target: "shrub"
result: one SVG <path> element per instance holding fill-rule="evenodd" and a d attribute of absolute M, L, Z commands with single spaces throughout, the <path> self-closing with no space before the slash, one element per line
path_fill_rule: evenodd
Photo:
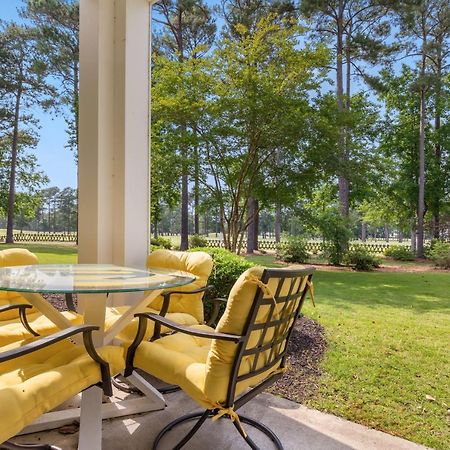
<path fill-rule="evenodd" d="M 151 241 L 152 251 L 154 247 L 157 248 L 171 249 L 172 247 L 172 243 L 170 239 L 166 238 L 159 236 L 161 237 L 155 238 L 151 238 Z"/>
<path fill-rule="evenodd" d="M 435 242 L 433 246 L 429 252 L 430 259 L 434 262 L 436 266 L 441 267 L 446 269 L 450 269 L 450 243 L 442 242 Z"/>
<path fill-rule="evenodd" d="M 206 247 L 207 245 L 207 238 L 203 236 L 197 235 L 199 234 L 195 234 L 189 237 L 189 246 L 190 248 L 201 247 Z"/>
<path fill-rule="evenodd" d="M 347 265 L 353 266 L 354 269 L 358 271 L 369 271 L 374 268 L 379 267 L 380 263 L 379 259 L 370 254 L 368 251 L 362 248 L 356 248 L 349 251 L 345 254 L 344 260 Z"/>
<path fill-rule="evenodd" d="M 415 256 L 413 252 L 411 252 L 409 248 L 405 246 L 401 245 L 393 245 L 388 248 L 384 251 L 385 256 L 391 257 L 395 260 L 406 261 L 411 261 L 415 259 Z"/>
<path fill-rule="evenodd" d="M 309 255 L 306 249 L 307 247 L 306 241 L 300 238 L 291 237 L 285 242 L 277 246 L 277 258 L 283 261 L 293 263 L 305 263 L 308 259 Z"/>
<path fill-rule="evenodd" d="M 325 212 L 318 218 L 318 225 L 325 242 L 324 255 L 332 265 L 340 265 L 343 261 L 345 255 L 348 249 L 351 233 L 349 220 L 342 217 L 340 213 L 337 209 L 333 209 Z"/>
<path fill-rule="evenodd" d="M 227 298 L 232 287 L 240 275 L 246 270 L 255 265 L 242 257 L 237 255 L 225 249 L 205 247 L 197 247 L 188 251 L 204 251 L 211 255 L 214 261 L 214 266 L 211 274 L 208 280 L 208 284 L 214 286 L 214 289 L 208 293 L 207 298 L 223 297 Z"/>

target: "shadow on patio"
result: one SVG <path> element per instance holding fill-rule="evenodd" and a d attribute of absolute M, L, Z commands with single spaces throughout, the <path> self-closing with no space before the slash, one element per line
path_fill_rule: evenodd
<path fill-rule="evenodd" d="M 310 409 L 290 401 L 264 393 L 243 407 L 241 412 L 270 426 L 276 433 L 287 450 L 339 450 L 362 449 L 417 450 L 426 448 L 411 442 L 326 414 Z M 198 410 L 194 402 L 180 391 L 167 396 L 168 407 L 162 411 L 136 415 L 125 418 L 107 420 L 103 422 L 103 448 L 110 450 L 140 450 L 149 449 L 156 435 L 168 422 L 190 411 Z M 247 445 L 240 437 L 229 420 L 214 422 L 208 420 L 201 429 L 184 448 L 192 450 L 205 450 L 214 449 L 233 450 L 248 449 Z M 15 438 L 14 441 L 23 443 L 40 442 L 51 443 L 59 446 L 64 450 L 76 450 L 79 434 L 63 435 L 56 431 L 47 431 Z M 186 424 L 167 436 L 162 442 L 161 450 L 170 450 L 189 429 Z M 262 450 L 272 449 L 270 441 L 257 431 L 246 427 L 248 431 Z"/>

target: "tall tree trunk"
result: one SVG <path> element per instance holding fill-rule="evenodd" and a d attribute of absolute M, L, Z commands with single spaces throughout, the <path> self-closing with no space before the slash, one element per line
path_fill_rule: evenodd
<path fill-rule="evenodd" d="M 188 209 L 189 196 L 188 195 L 188 176 L 186 172 L 186 167 L 185 167 L 187 163 L 184 157 L 183 168 L 182 181 L 181 210 L 181 235 L 180 250 L 184 251 L 188 249 L 189 222 Z"/>
<path fill-rule="evenodd" d="M 361 239 L 364 243 L 366 241 L 367 237 L 367 223 L 363 221 L 361 224 Z"/>
<path fill-rule="evenodd" d="M 258 250 L 259 218 L 259 209 L 258 200 L 251 197 L 248 201 L 248 216 L 251 221 L 247 229 L 247 254 L 253 254 L 255 250 Z"/>
<path fill-rule="evenodd" d="M 411 226 L 411 242 L 410 246 L 411 252 L 415 253 L 417 248 L 416 229 L 415 221 L 413 219 Z"/>
<path fill-rule="evenodd" d="M 259 248 L 259 227 L 260 219 L 259 202 L 256 198 L 255 201 L 255 211 L 253 227 L 254 229 L 254 250 L 258 250 Z"/>
<path fill-rule="evenodd" d="M 195 170 L 194 179 L 194 234 L 198 235 L 200 234 L 199 215 L 199 158 L 199 152 L 197 147 L 195 148 L 194 157 Z"/>
<path fill-rule="evenodd" d="M 281 214 L 281 207 L 280 203 L 277 202 L 275 209 L 275 239 L 276 243 L 279 243 L 281 239 L 281 229 L 282 225 L 281 223 L 282 219 Z"/>
<path fill-rule="evenodd" d="M 344 0 L 339 0 L 339 8 L 337 22 L 337 31 L 336 74 L 336 84 L 337 104 L 339 113 L 342 115 L 345 109 L 344 102 L 343 71 L 343 58 L 344 48 L 343 44 L 344 22 L 343 16 L 344 12 Z M 339 200 L 341 213 L 344 217 L 348 217 L 349 211 L 349 187 L 348 180 L 345 173 L 346 159 L 346 150 L 345 129 L 341 127 L 339 140 L 340 164 L 338 178 Z"/>
<path fill-rule="evenodd" d="M 437 189 L 435 189 L 435 198 L 433 204 L 433 208 L 432 212 L 433 216 L 433 236 L 436 240 L 440 238 L 440 214 L 441 192 L 441 187 L 443 183 L 442 176 L 442 154 L 441 145 L 439 139 L 439 131 L 441 127 L 441 101 L 442 103 L 441 94 L 442 61 L 441 55 L 438 55 L 436 63 L 436 81 L 435 104 L 435 112 L 434 125 L 435 133 L 438 138 L 435 143 L 434 154 L 436 165 L 438 172 Z"/>
<path fill-rule="evenodd" d="M 14 119 L 11 153 L 10 178 L 9 181 L 8 209 L 7 216 L 7 224 L 6 243 L 13 243 L 14 241 L 13 235 L 14 221 L 15 188 L 16 182 L 16 176 L 17 154 L 18 150 L 19 128 L 20 108 L 20 104 L 22 92 L 22 82 L 20 82 L 17 89 L 15 106 Z"/>
<path fill-rule="evenodd" d="M 423 23 L 422 28 L 423 30 L 421 54 L 422 52 L 421 68 L 420 72 L 421 76 L 420 101 L 420 119 L 419 142 L 419 175 L 418 198 L 418 202 L 417 213 L 418 217 L 417 226 L 417 255 L 420 259 L 424 257 L 424 225 L 425 203 L 425 137 L 426 115 L 426 89 L 425 82 L 426 60 L 426 48 L 427 42 L 426 37 L 425 20 L 423 17 Z"/>

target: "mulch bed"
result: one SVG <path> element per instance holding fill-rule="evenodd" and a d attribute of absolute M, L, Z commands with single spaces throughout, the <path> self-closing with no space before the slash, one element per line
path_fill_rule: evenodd
<path fill-rule="evenodd" d="M 306 400 L 314 396 L 318 389 L 321 372 L 320 365 L 327 347 L 327 343 L 325 335 L 325 330 L 320 324 L 307 317 L 303 316 L 297 320 L 288 347 L 288 355 L 287 362 L 288 370 L 281 379 L 276 382 L 269 390 L 272 394 L 278 395 L 301 404 Z"/>
<path fill-rule="evenodd" d="M 63 294 L 42 294 L 43 297 L 49 301 L 49 303 L 53 305 L 57 310 L 62 311 L 66 311 L 67 309 L 66 303 L 65 300 L 65 295 Z M 78 296 L 74 295 L 73 298 L 75 306 L 77 306 L 77 297 Z"/>

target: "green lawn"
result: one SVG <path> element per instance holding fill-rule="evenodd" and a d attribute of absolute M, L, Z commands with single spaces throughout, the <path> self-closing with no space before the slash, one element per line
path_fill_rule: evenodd
<path fill-rule="evenodd" d="M 76 263 L 78 258 L 77 252 L 77 248 L 75 245 L 67 244 L 0 244 L 0 251 L 9 248 L 25 248 L 36 254 L 41 264 L 68 263 Z"/>
<path fill-rule="evenodd" d="M 450 448 L 449 418 L 450 366 L 449 337 L 450 325 L 450 274 L 430 273 L 382 273 L 316 272 L 315 279 L 317 308 L 313 309 L 308 302 L 305 306 L 304 313 L 321 323 L 326 329 L 329 345 L 323 364 L 324 372 L 317 397 L 309 402 L 310 406 L 425 445 L 440 449 Z M 436 400 L 427 400 L 427 394 Z"/>

